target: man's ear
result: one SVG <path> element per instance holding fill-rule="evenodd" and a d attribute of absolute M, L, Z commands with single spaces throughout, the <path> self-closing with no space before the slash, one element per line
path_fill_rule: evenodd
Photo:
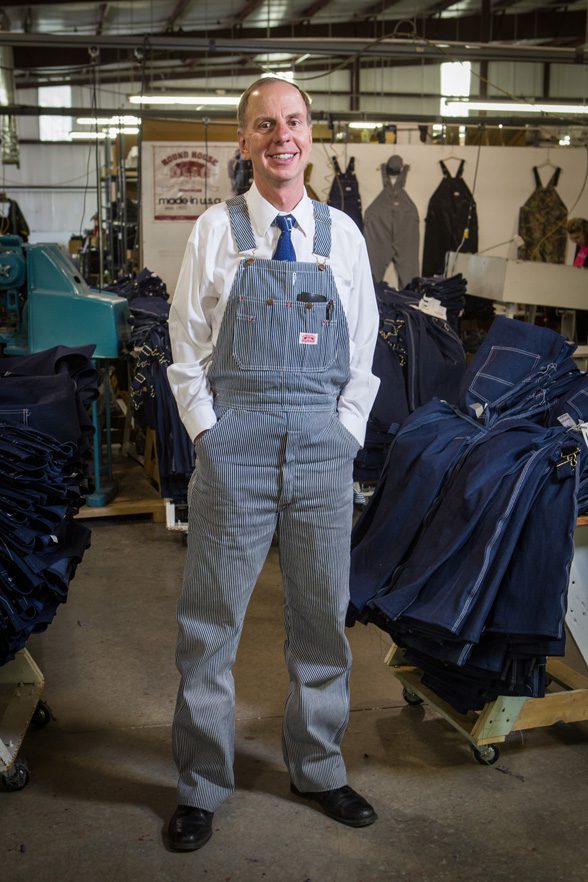
<path fill-rule="evenodd" d="M 247 141 L 244 132 L 240 129 L 238 129 L 238 142 L 240 151 L 243 158 L 248 159 L 249 157 L 249 153 L 247 145 Z"/>

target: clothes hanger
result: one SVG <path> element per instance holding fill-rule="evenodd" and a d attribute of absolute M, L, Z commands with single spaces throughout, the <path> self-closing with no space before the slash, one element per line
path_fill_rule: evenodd
<path fill-rule="evenodd" d="M 402 157 L 396 154 L 389 158 L 386 164 L 385 168 L 388 175 L 398 175 L 403 170 L 404 164 Z"/>
<path fill-rule="evenodd" d="M 444 157 L 441 161 L 446 162 L 450 160 L 462 161 L 466 162 L 464 158 L 452 152 L 448 156 Z"/>
<path fill-rule="evenodd" d="M 557 167 L 553 161 L 551 160 L 549 151 L 548 149 L 546 159 L 540 164 L 535 167 L 539 169 L 546 167 L 557 168 Z"/>

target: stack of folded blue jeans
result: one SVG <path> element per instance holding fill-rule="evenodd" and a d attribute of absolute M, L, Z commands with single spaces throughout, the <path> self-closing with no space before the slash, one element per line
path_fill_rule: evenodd
<path fill-rule="evenodd" d="M 0 419 L 15 424 L 32 427 L 50 435 L 58 440 L 76 442 L 78 455 L 87 475 L 92 465 L 92 444 L 94 429 L 90 414 L 90 406 L 99 396 L 99 374 L 92 360 L 95 345 L 71 347 L 61 345 L 29 355 L 0 357 Z"/>
<path fill-rule="evenodd" d="M 382 283 L 376 285 L 380 322 L 372 369 L 381 381 L 377 396 L 369 416 L 364 447 L 359 453 L 354 464 L 354 481 L 376 482 L 380 475 L 392 440 L 400 425 L 410 413 L 436 396 L 451 401 L 456 401 L 466 365 L 465 351 L 450 322 L 418 309 L 421 298 L 429 292 L 445 307 L 457 312 L 463 303 L 465 282 L 461 276 L 445 280 L 413 280 L 412 287 L 399 292 Z"/>
<path fill-rule="evenodd" d="M 128 275 L 122 276 L 104 289 L 127 299 L 131 303 L 135 298 L 156 297 L 165 300 L 169 299 L 166 285 L 160 277 L 145 267 L 136 276 Z"/>
<path fill-rule="evenodd" d="M 553 331 L 504 318 L 497 318 L 462 381 L 457 406 L 435 399 L 407 417 L 390 449 L 382 477 L 371 500 L 354 529 L 352 540 L 351 595 L 348 622 L 373 622 L 391 634 L 423 672 L 423 682 L 460 711 L 478 709 L 498 695 L 540 696 L 544 693 L 546 655 L 562 655 L 566 646 L 564 622 L 579 488 L 588 472 L 588 452 L 580 424 L 588 418 L 588 379 L 577 368 L 571 356 L 575 347 Z"/>
<path fill-rule="evenodd" d="M 52 620 L 59 604 L 66 601 L 70 581 L 90 542 L 90 530 L 73 519 L 82 504 L 87 484 L 87 456 L 93 427 L 86 408 L 98 396 L 98 374 L 91 361 L 92 347 L 79 348 L 56 347 L 33 355 L 0 358 L 0 664 L 7 662 L 23 647 L 31 633 L 43 631 Z"/>
<path fill-rule="evenodd" d="M 463 311 L 465 306 L 467 290 L 467 281 L 460 272 L 451 276 L 415 277 L 402 292 L 406 295 L 412 293 L 420 298 L 424 297 L 433 298 L 439 301 L 445 309 L 447 322 L 452 329 L 457 332 L 459 328 L 459 318 Z"/>

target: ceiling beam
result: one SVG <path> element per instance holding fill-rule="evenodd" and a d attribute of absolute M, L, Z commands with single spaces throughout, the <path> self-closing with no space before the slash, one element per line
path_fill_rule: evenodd
<path fill-rule="evenodd" d="M 436 3 L 422 10 L 418 14 L 419 17 L 430 17 L 440 14 L 458 3 L 458 0 L 439 0 Z"/>
<path fill-rule="evenodd" d="M 332 0 L 316 0 L 311 5 L 306 8 L 291 21 L 295 22 L 305 22 L 310 20 L 332 2 Z"/>
<path fill-rule="evenodd" d="M 550 10 L 540 14 L 534 12 L 517 15 L 493 15 L 493 41 L 521 40 L 522 33 L 529 39 L 549 40 L 558 37 L 584 37 L 587 16 L 585 11 L 569 11 L 563 15 L 559 11 Z M 188 55 L 200 51 L 205 43 L 208 51 L 231 51 L 229 46 L 221 44 L 235 37 L 232 27 L 209 31 L 204 38 L 201 32 L 184 32 L 180 35 L 168 36 L 153 35 L 103 36 L 99 46 L 104 49 L 136 48 L 147 42 L 152 49 L 172 51 L 179 50 Z M 299 38 L 320 40 L 324 38 L 345 39 L 354 37 L 368 41 L 373 39 L 373 23 L 354 20 L 348 23 L 310 23 L 299 27 L 288 24 L 271 29 L 271 38 L 266 38 L 266 29 L 259 27 L 242 28 L 239 32 L 239 39 L 256 41 L 288 38 L 292 40 Z M 434 32 L 436 39 L 451 41 L 457 38 L 463 42 L 476 42 L 480 40 L 481 16 L 477 14 L 458 18 L 429 18 L 424 21 L 427 36 Z M 42 51 L 44 45 L 57 45 L 61 47 L 87 47 L 89 37 L 77 34 L 27 34 L 12 31 L 0 33 L 1 45 L 36 46 Z M 422 21 L 416 20 L 417 28 L 423 36 Z M 52 62 L 61 65 L 66 62 L 60 57 Z"/>
<path fill-rule="evenodd" d="M 245 4 L 235 15 L 231 16 L 228 20 L 231 24 L 241 24 L 254 12 L 263 4 L 264 0 L 249 0 Z"/>
<path fill-rule="evenodd" d="M 399 4 L 403 0 L 379 0 L 379 1 L 368 7 L 357 12 L 354 16 L 354 20 L 359 20 L 361 21 L 371 19 L 382 15 L 390 9 Z"/>
<path fill-rule="evenodd" d="M 382 112 L 318 111 L 313 112 L 313 122 L 325 122 L 330 125 L 337 122 L 363 121 L 370 120 L 393 123 L 439 123 L 449 126 L 465 126 L 479 128 L 499 125 L 504 127 L 525 128 L 538 126 L 544 128 L 546 124 L 553 127 L 575 125 L 579 124 L 574 118 L 544 114 L 517 116 L 457 117 L 444 118 L 436 114 L 410 114 Z M 203 111 L 172 110 L 167 109 L 133 109 L 133 114 L 144 119 L 181 119 L 194 123 L 207 123 L 215 121 L 222 121 L 235 128 L 236 123 L 230 112 L 210 109 Z M 28 105 L 0 105 L 0 116 L 25 116 L 36 117 L 45 115 L 76 116 L 88 116 L 88 107 L 47 107 Z M 120 116 L 120 107 L 112 108 L 100 107 L 100 116 Z"/>
<path fill-rule="evenodd" d="M 109 10 L 109 2 L 104 2 L 99 5 L 98 10 L 98 16 L 96 28 L 96 35 L 101 35 L 103 31 L 104 24 Z"/>
<path fill-rule="evenodd" d="M 426 40 L 373 40 L 373 23 L 361 22 L 339 25 L 308 24 L 299 29 L 290 25 L 272 29 L 272 38 L 266 38 L 262 28 L 244 28 L 239 30 L 239 39 L 235 39 L 233 29 L 219 30 L 206 37 L 197 32 L 179 35 L 119 36 L 97 36 L 93 38 L 75 34 L 25 34 L 18 32 L 0 32 L 0 45 L 13 45 L 16 70 L 38 70 L 43 68 L 86 67 L 89 63 L 88 46 L 100 48 L 100 65 L 121 62 L 121 50 L 129 50 L 129 59 L 133 50 L 148 47 L 149 58 L 194 60 L 200 57 L 242 54 L 249 56 L 259 53 L 284 52 L 299 55 L 309 53 L 332 57 L 358 54 L 362 61 L 375 57 L 388 58 L 391 62 L 408 61 L 419 64 L 423 59 L 504 60 L 588 64 L 588 54 L 582 48 L 550 48 L 522 44 L 504 45 L 524 32 L 540 40 L 573 38 L 581 40 L 586 28 L 586 12 L 570 12 L 566 15 L 550 12 L 538 17 L 533 13 L 519 16 L 503 15 L 493 17 L 493 40 L 501 42 L 488 45 L 480 44 L 481 17 L 477 15 L 458 19 L 429 19 L 416 25 L 426 30 Z M 450 43 L 448 47 L 438 50 L 434 41 Z M 459 25 L 459 43 L 455 42 L 457 21 Z"/>
<path fill-rule="evenodd" d="M 178 1 L 174 9 L 168 18 L 162 30 L 163 33 L 172 31 L 176 22 L 186 10 L 186 9 L 192 5 L 193 0 L 178 0 Z"/>
<path fill-rule="evenodd" d="M 32 32 L 33 28 L 34 21 L 33 16 L 33 12 L 31 6 L 27 6 L 23 18 L 22 26 L 24 32 L 28 33 Z"/>

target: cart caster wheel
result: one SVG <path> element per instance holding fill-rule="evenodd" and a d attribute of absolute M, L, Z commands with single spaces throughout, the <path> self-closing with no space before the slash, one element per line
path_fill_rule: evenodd
<path fill-rule="evenodd" d="M 26 761 L 21 760 L 14 763 L 10 771 L 2 775 L 4 783 L 5 789 L 12 792 L 22 790 L 28 784 L 30 777 L 30 772 Z"/>
<path fill-rule="evenodd" d="M 53 715 L 49 706 L 44 701 L 40 700 L 37 704 L 31 720 L 33 726 L 38 729 L 45 727 L 53 718 Z"/>
<path fill-rule="evenodd" d="M 492 765 L 496 763 L 500 755 L 499 749 L 493 744 L 481 746 L 480 748 L 472 747 L 472 751 L 476 761 L 483 765 Z"/>
<path fill-rule="evenodd" d="M 422 704 L 424 700 L 420 696 L 404 687 L 402 691 L 402 695 L 404 700 L 408 705 L 415 706 Z"/>

